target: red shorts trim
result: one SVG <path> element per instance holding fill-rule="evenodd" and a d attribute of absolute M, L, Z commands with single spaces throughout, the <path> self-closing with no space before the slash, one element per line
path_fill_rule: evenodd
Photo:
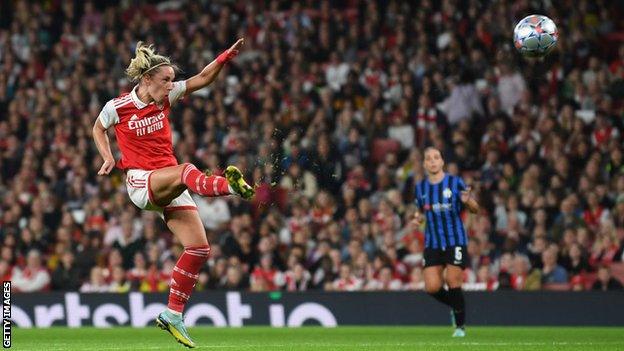
<path fill-rule="evenodd" d="M 151 177 L 153 173 L 154 172 L 150 172 L 147 179 L 147 186 L 148 194 L 148 198 L 151 204 L 155 206 L 159 206 L 159 205 L 155 203 L 153 193 L 151 187 Z"/>
<path fill-rule="evenodd" d="M 190 206 L 175 206 L 165 207 L 163 211 L 163 212 L 168 213 L 166 212 L 171 212 L 183 210 L 197 210 L 197 208 L 196 206 L 192 206 L 188 205 Z"/>

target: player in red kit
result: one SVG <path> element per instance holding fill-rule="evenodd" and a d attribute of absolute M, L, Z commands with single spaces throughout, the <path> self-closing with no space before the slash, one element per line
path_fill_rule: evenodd
<path fill-rule="evenodd" d="M 159 327 L 170 332 L 179 342 L 188 347 L 195 347 L 184 325 L 182 313 L 198 278 L 199 270 L 208 258 L 210 250 L 205 231 L 189 191 L 210 197 L 234 194 L 250 200 L 255 190 L 246 183 L 240 171 L 235 166 L 228 166 L 223 177 L 205 174 L 189 163 L 179 164 L 174 156 L 169 118 L 170 108 L 180 98 L 204 87 L 213 82 L 224 65 L 235 57 L 244 40 L 240 38 L 235 44 L 221 54 L 198 74 L 184 81 L 174 81 L 176 67 L 167 57 L 156 54 L 151 46 L 138 42 L 135 55 L 125 73 L 133 81 L 138 83 L 131 91 L 107 102 L 96 121 L 93 130 L 93 136 L 99 152 L 105 161 L 97 175 L 108 175 L 116 165 L 125 172 L 128 193 L 133 203 L 141 209 L 159 212 L 169 228 L 185 247 L 174 268 L 171 280 L 167 311 L 163 311 L 156 320 Z M 106 131 L 111 127 L 115 129 L 117 141 L 122 157 L 115 163 Z"/>

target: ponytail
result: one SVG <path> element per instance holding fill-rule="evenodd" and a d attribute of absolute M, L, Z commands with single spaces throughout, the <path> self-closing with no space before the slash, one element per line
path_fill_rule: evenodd
<path fill-rule="evenodd" d="M 156 68 L 165 65 L 172 66 L 175 70 L 177 67 L 173 64 L 172 64 L 169 58 L 155 53 L 152 45 L 147 45 L 140 41 L 138 41 L 134 56 L 126 70 L 126 74 L 131 81 L 135 82 L 140 80 L 144 75 L 149 74 Z"/>

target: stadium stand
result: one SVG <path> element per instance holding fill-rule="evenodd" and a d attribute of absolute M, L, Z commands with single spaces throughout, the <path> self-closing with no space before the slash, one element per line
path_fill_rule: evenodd
<path fill-rule="evenodd" d="M 422 148 L 431 144 L 443 150 L 449 173 L 460 174 L 474 189 L 484 210 L 477 215 L 465 214 L 471 260 L 466 273 L 466 289 L 590 289 L 598 279 L 596 269 L 605 264 L 614 278 L 624 282 L 624 146 L 624 55 L 622 9 L 616 2 L 579 0 L 576 6 L 566 7 L 566 2 L 552 1 L 550 8 L 535 8 L 530 1 L 301 1 L 169 1 L 158 4 L 146 1 L 0 1 L 0 277 L 21 281 L 13 285 L 17 290 L 166 291 L 174 260 L 182 248 L 154 213 L 139 212 L 128 199 L 120 170 L 109 177 L 96 177 L 101 162 L 91 138 L 91 128 L 105 101 L 133 88 L 123 74 L 139 39 L 153 44 L 181 66 L 180 80 L 194 74 L 238 37 L 246 38 L 245 49 L 212 86 L 185 99 L 172 111 L 173 136 L 177 159 L 220 174 L 228 163 L 237 165 L 259 186 L 255 200 L 248 203 L 236 198 L 196 199 L 213 250 L 201 276 L 196 289 L 371 290 L 422 289 L 423 229 L 410 226 L 414 182 L 423 177 Z M 515 21 L 532 12 L 548 12 L 560 29 L 559 49 L 542 61 L 525 61 L 512 50 L 511 33 Z"/>

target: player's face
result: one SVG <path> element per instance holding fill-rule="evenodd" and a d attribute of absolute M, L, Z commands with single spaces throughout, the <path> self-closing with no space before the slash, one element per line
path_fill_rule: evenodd
<path fill-rule="evenodd" d="M 424 163 L 424 167 L 426 171 L 430 174 L 436 174 L 440 172 L 444 166 L 444 162 L 441 155 L 439 151 L 435 149 L 429 149 L 425 154 Z"/>
<path fill-rule="evenodd" d="M 173 88 L 173 81 L 175 76 L 175 72 L 171 66 L 161 66 L 153 76 L 147 77 L 146 84 L 147 82 L 148 91 L 152 99 L 157 103 L 163 103 L 164 99 L 169 93 Z"/>

